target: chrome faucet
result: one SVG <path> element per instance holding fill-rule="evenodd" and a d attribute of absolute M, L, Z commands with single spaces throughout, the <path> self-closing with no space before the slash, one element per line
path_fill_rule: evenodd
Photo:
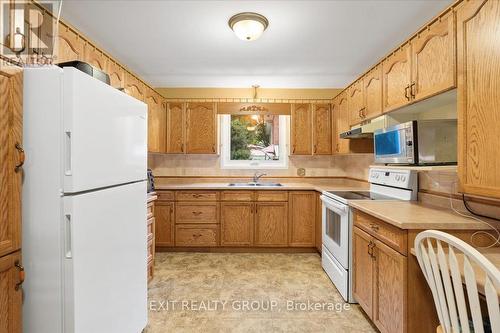
<path fill-rule="evenodd" d="M 262 177 L 268 174 L 264 173 L 255 172 L 254 176 L 253 177 L 253 181 L 254 183 L 258 183 L 261 177 Z"/>

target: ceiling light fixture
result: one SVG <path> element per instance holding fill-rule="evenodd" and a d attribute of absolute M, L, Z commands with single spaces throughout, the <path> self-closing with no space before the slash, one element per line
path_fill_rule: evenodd
<path fill-rule="evenodd" d="M 239 13 L 231 17 L 228 22 L 229 25 L 239 39 L 248 41 L 252 41 L 258 39 L 270 24 L 266 17 L 257 13 L 249 12 L 242 12 L 244 13 Z"/>

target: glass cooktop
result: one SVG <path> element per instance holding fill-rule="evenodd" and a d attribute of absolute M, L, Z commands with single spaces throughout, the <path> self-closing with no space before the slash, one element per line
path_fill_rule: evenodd
<path fill-rule="evenodd" d="M 329 196 L 339 197 L 343 199 L 350 200 L 400 200 L 397 198 L 369 191 L 327 191 Z"/>

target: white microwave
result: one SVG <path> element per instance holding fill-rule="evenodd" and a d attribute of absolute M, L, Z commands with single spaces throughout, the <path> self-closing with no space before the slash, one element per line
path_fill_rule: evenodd
<path fill-rule="evenodd" d="M 374 147 L 375 163 L 388 164 L 424 165 L 457 164 L 457 120 L 453 119 L 440 119 L 438 120 L 426 120 L 412 121 L 377 130 L 374 131 Z"/>

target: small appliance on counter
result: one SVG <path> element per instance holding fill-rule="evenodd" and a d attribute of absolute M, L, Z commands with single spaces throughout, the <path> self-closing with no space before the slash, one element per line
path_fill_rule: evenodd
<path fill-rule="evenodd" d="M 418 189 L 417 174 L 416 170 L 392 169 L 373 167 L 369 172 L 370 189 L 358 191 L 324 191 L 321 196 L 322 204 L 322 266 L 325 271 L 343 298 L 350 303 L 355 303 L 352 292 L 353 264 L 352 246 L 353 228 L 353 214 L 348 202 L 356 200 L 381 200 L 385 201 L 402 200 L 416 200 Z"/>
<path fill-rule="evenodd" d="M 153 192 L 154 192 L 155 188 L 154 183 L 154 176 L 151 169 L 148 168 L 147 171 L 147 191 L 148 193 Z"/>
<path fill-rule="evenodd" d="M 374 145 L 375 163 L 386 164 L 427 165 L 436 165 L 457 164 L 457 119 L 439 119 L 437 120 L 416 120 L 380 129 L 374 131 Z"/>

